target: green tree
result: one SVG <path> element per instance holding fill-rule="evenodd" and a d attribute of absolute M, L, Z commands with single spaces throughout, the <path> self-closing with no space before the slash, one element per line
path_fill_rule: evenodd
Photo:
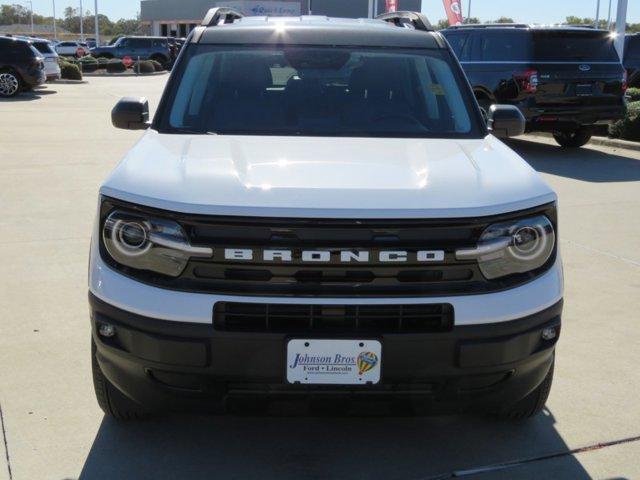
<path fill-rule="evenodd" d="M 504 24 L 511 23 L 515 23 L 515 22 L 512 18 L 503 16 L 492 22 L 488 22 L 491 23 Z"/>
<path fill-rule="evenodd" d="M 482 22 L 476 17 L 471 17 L 464 19 L 464 24 L 479 24 Z"/>
<path fill-rule="evenodd" d="M 435 27 L 438 30 L 440 30 L 448 28 L 450 25 L 448 20 L 446 19 L 442 19 L 440 20 L 439 20 Z"/>

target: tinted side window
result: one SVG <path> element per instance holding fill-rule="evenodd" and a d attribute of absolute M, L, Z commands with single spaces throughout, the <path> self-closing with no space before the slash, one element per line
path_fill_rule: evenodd
<path fill-rule="evenodd" d="M 149 48 L 151 44 L 151 41 L 146 39 L 135 38 L 129 40 L 129 46 L 132 48 Z"/>
<path fill-rule="evenodd" d="M 458 59 L 461 61 L 468 59 L 468 47 L 470 43 L 468 41 L 470 35 L 467 33 L 453 33 L 451 34 L 447 34 L 446 37 Z"/>
<path fill-rule="evenodd" d="M 488 31 L 476 34 L 476 39 L 473 50 L 473 60 L 480 61 L 500 61 L 507 62 L 511 61 L 515 62 L 526 61 L 531 58 L 531 41 L 530 34 L 526 31 Z"/>
<path fill-rule="evenodd" d="M 640 36 L 636 36 L 632 37 L 628 37 L 625 48 L 625 58 L 628 59 L 640 60 Z"/>
<path fill-rule="evenodd" d="M 76 43 L 72 42 L 63 42 L 58 45 L 61 47 L 75 47 L 76 45 Z"/>
<path fill-rule="evenodd" d="M 156 39 L 154 40 L 153 41 L 153 47 L 158 48 L 167 47 L 167 41 L 162 39 Z"/>
<path fill-rule="evenodd" d="M 53 53 L 53 51 L 49 43 L 45 42 L 34 42 L 33 45 L 39 52 L 45 54 L 49 54 Z"/>

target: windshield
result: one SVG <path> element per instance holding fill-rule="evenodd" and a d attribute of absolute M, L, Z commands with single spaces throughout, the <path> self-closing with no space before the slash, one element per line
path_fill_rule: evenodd
<path fill-rule="evenodd" d="M 166 104 L 157 123 L 163 132 L 269 135 L 454 137 L 480 136 L 478 116 L 469 112 L 468 105 L 473 105 L 467 87 L 446 51 L 377 49 L 350 47 L 251 47 L 199 45 L 188 48 L 169 89 Z"/>

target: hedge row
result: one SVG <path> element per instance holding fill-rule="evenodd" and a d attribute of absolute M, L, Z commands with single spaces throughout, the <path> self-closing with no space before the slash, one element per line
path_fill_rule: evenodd
<path fill-rule="evenodd" d="M 124 73 L 127 69 L 120 59 L 95 58 L 91 56 L 85 56 L 78 59 L 67 57 L 60 57 L 59 61 L 62 72 L 62 78 L 67 79 L 73 79 L 82 80 L 82 72 L 89 73 L 104 69 L 110 73 Z M 159 62 L 152 60 L 144 61 L 136 62 L 132 67 L 135 73 L 151 73 L 165 70 Z"/>

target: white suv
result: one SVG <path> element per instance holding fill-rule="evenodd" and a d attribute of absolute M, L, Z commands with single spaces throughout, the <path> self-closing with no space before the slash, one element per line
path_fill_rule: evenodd
<path fill-rule="evenodd" d="M 328 19 L 323 17 L 247 18 L 229 8 L 213 9 L 186 42 L 152 123 L 145 98 L 125 98 L 112 110 L 115 127 L 148 130 L 102 186 L 91 250 L 89 283 L 92 326 L 92 362 L 97 399 L 104 412 L 121 419 L 169 409 L 205 410 L 255 401 L 261 406 L 282 399 L 338 398 L 346 408 L 356 408 L 359 401 L 388 398 L 390 404 L 429 412 L 475 410 L 516 418 L 533 416 L 543 408 L 552 382 L 555 346 L 559 336 L 563 293 L 562 267 L 557 245 L 556 195 L 528 164 L 495 137 L 523 134 L 525 120 L 514 106 L 492 106 L 486 123 L 450 46 L 420 13 L 400 12 L 369 20 Z"/>

